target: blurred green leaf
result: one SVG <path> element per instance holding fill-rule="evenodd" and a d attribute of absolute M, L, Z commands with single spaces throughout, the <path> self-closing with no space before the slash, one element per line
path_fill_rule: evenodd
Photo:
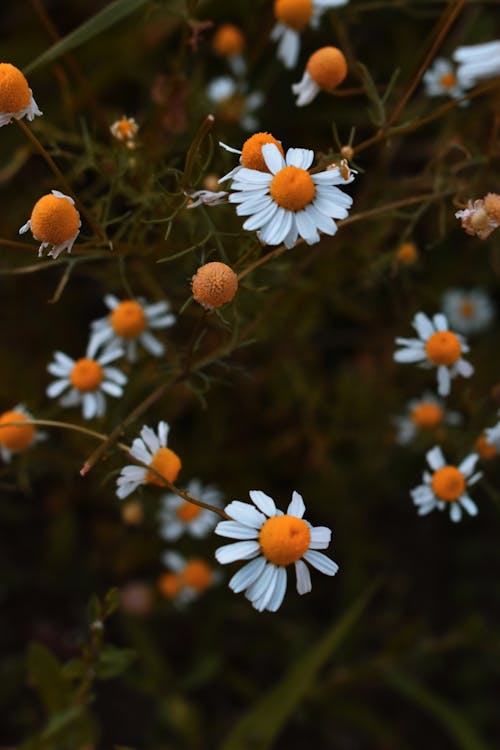
<path fill-rule="evenodd" d="M 127 669 L 137 656 L 134 650 L 117 648 L 108 644 L 102 650 L 99 656 L 96 668 L 96 674 L 98 678 L 103 680 L 110 679 L 119 675 Z"/>
<path fill-rule="evenodd" d="M 48 713 L 53 713 L 65 708 L 68 704 L 68 685 L 64 677 L 61 665 L 52 653 L 44 646 L 36 642 L 29 644 L 27 652 L 27 668 L 30 681 L 35 687 Z"/>
<path fill-rule="evenodd" d="M 99 12 L 52 46 L 24 68 L 24 72 L 28 73 L 43 65 L 53 61 L 62 55 L 91 40 L 99 34 L 112 26 L 142 6 L 146 4 L 147 0 L 115 0 Z"/>
<path fill-rule="evenodd" d="M 345 636 L 349 634 L 373 595 L 375 589 L 372 587 L 360 597 L 340 620 L 335 622 L 325 635 L 292 666 L 284 678 L 269 691 L 241 718 L 223 744 L 221 750 L 269 750 L 278 734 L 297 706 L 307 693 L 314 682 L 318 671 L 331 656 Z"/>

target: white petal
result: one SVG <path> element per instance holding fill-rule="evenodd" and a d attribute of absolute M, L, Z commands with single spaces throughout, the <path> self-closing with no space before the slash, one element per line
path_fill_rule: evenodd
<path fill-rule="evenodd" d="M 244 222 L 243 229 L 251 231 L 261 228 L 270 221 L 271 221 L 278 210 L 278 205 L 272 202 L 264 208 L 260 210 Z"/>
<path fill-rule="evenodd" d="M 438 394 L 443 397 L 449 395 L 450 389 L 451 379 L 449 370 L 446 366 L 442 365 L 437 368 Z"/>
<path fill-rule="evenodd" d="M 132 444 L 131 450 L 130 452 L 132 456 L 143 463 L 148 464 L 152 461 L 153 456 L 151 454 L 147 449 L 144 443 L 141 438 L 135 438 Z"/>
<path fill-rule="evenodd" d="M 87 392 L 83 394 L 82 401 L 82 414 L 84 419 L 88 420 L 93 418 L 96 414 L 96 400 L 94 392 Z"/>
<path fill-rule="evenodd" d="M 303 556 L 306 561 L 321 572 L 327 575 L 331 576 L 335 575 L 339 568 L 339 566 L 331 559 L 322 553 L 310 549 Z"/>
<path fill-rule="evenodd" d="M 141 430 L 140 435 L 141 439 L 143 440 L 147 447 L 154 456 L 160 448 L 160 442 L 155 432 L 149 426 L 145 425 Z"/>
<path fill-rule="evenodd" d="M 328 235 L 332 236 L 336 234 L 338 228 L 335 222 L 331 216 L 327 216 L 316 208 L 314 201 L 308 206 L 306 210 L 311 216 L 318 229 Z M 344 218 L 348 213 L 343 209 L 339 209 L 339 211 L 331 211 L 330 213 L 337 218 Z M 341 212 L 341 216 L 337 215 Z"/>
<path fill-rule="evenodd" d="M 301 595 L 305 594 L 311 591 L 312 587 L 311 579 L 309 570 L 307 566 L 302 560 L 298 560 L 295 564 L 296 580 L 296 584 L 297 592 Z"/>
<path fill-rule="evenodd" d="M 300 148 L 288 148 L 286 155 L 286 164 L 297 167 L 301 169 L 308 170 L 314 159 L 314 153 L 312 150 Z"/>
<path fill-rule="evenodd" d="M 158 427 L 157 429 L 159 441 L 162 447 L 166 447 L 170 428 L 168 424 L 163 420 L 158 423 Z M 197 493 L 192 493 L 195 494 Z"/>
<path fill-rule="evenodd" d="M 327 527 L 320 526 L 322 527 L 315 527 L 311 528 L 310 533 L 310 549 L 325 549 L 329 546 L 331 539 L 331 530 Z"/>
<path fill-rule="evenodd" d="M 114 397 L 119 397 L 123 395 L 123 389 L 118 385 L 114 383 L 107 381 L 103 381 L 100 386 L 103 391 L 108 394 Z"/>
<path fill-rule="evenodd" d="M 469 477 L 474 471 L 477 462 L 479 458 L 479 454 L 472 453 L 467 456 L 458 466 L 459 471 L 467 477 Z"/>
<path fill-rule="evenodd" d="M 434 325 L 437 331 L 445 331 L 449 330 L 449 325 L 446 316 L 441 313 L 439 313 L 435 315 L 434 314 L 433 319 Z"/>
<path fill-rule="evenodd" d="M 161 357 L 165 352 L 165 345 L 149 332 L 145 330 L 140 336 L 140 341 L 144 348 L 153 356 L 157 357 Z"/>
<path fill-rule="evenodd" d="M 262 171 L 242 167 L 238 172 L 237 179 L 232 187 L 234 188 L 241 183 L 244 189 L 253 189 L 257 187 L 268 187 L 270 184 L 273 178 L 272 174 Z M 274 144 L 265 144 L 267 145 L 271 145 L 275 148 Z"/>
<path fill-rule="evenodd" d="M 268 517 L 272 517 L 276 515 L 276 506 L 273 499 L 261 491 L 252 490 L 248 493 L 252 501 L 262 513 L 266 514 Z"/>
<path fill-rule="evenodd" d="M 225 512 L 233 519 L 242 524 L 253 528 L 260 529 L 263 524 L 266 520 L 266 516 L 261 513 L 252 505 L 238 501 L 234 501 L 225 507 Z"/>
<path fill-rule="evenodd" d="M 426 453 L 426 459 L 429 465 L 434 472 L 446 465 L 446 461 L 440 446 L 436 446 Z"/>
<path fill-rule="evenodd" d="M 429 318 L 423 313 L 419 311 L 415 316 L 413 320 L 413 326 L 416 330 L 420 338 L 425 341 L 432 336 L 435 332 L 434 326 Z"/>
<path fill-rule="evenodd" d="M 247 590 L 245 594 L 246 598 L 253 602 L 257 600 L 265 594 L 271 583 L 274 585 L 276 566 L 271 563 L 267 562 L 261 574 Z"/>
<path fill-rule="evenodd" d="M 265 557 L 259 556 L 244 566 L 236 573 L 232 577 L 229 582 L 229 586 L 236 594 L 246 589 L 256 581 L 260 576 L 266 564 Z"/>
<path fill-rule="evenodd" d="M 216 558 L 220 564 L 227 564 L 239 560 L 250 559 L 256 556 L 260 550 L 260 546 L 258 542 L 254 541 L 242 541 L 220 547 L 216 550 L 215 554 Z"/>
<path fill-rule="evenodd" d="M 450 503 L 450 519 L 454 522 L 458 522 L 461 520 L 462 516 L 462 511 L 461 507 L 458 502 L 454 502 Z"/>
<path fill-rule="evenodd" d="M 475 503 L 468 495 L 462 495 L 459 500 L 459 502 L 464 509 L 469 513 L 469 515 L 473 516 L 477 515 L 478 511 L 477 505 Z"/>
<path fill-rule="evenodd" d="M 112 367 L 103 367 L 103 373 L 107 379 L 111 380 L 119 385 L 125 385 L 128 379 L 126 375 L 120 370 L 116 368 Z"/>
<path fill-rule="evenodd" d="M 270 172 L 274 175 L 285 167 L 286 163 L 280 151 L 274 143 L 267 143 L 262 146 L 261 151 L 265 162 Z"/>
<path fill-rule="evenodd" d="M 263 243 L 270 245 L 278 245 L 283 241 L 290 230 L 292 225 L 294 215 L 290 212 L 280 207 L 278 207 L 275 214 L 262 229 L 260 233 L 260 238 Z"/>
<path fill-rule="evenodd" d="M 248 216 L 262 212 L 270 206 L 275 205 L 270 195 L 262 193 L 261 191 L 254 191 L 250 198 L 247 198 L 238 205 L 236 211 L 237 215 L 242 216 Z M 236 197 L 241 197 L 236 195 L 235 196 L 235 203 L 236 201 Z"/>
<path fill-rule="evenodd" d="M 71 370 L 75 364 L 75 360 L 71 358 L 63 352 L 59 351 L 54 351 L 54 359 L 62 365 L 67 367 L 68 375 Z"/>
<path fill-rule="evenodd" d="M 427 358 L 425 353 L 423 349 L 411 348 L 405 348 L 394 351 L 394 361 L 402 363 L 412 363 L 422 361 Z"/>
<path fill-rule="evenodd" d="M 472 376 L 474 372 L 474 368 L 472 364 L 467 361 L 463 359 L 459 359 L 455 364 L 455 370 L 463 377 L 468 377 Z"/>
<path fill-rule="evenodd" d="M 268 611 L 275 612 L 281 605 L 286 592 L 287 582 L 287 575 L 285 567 L 277 567 L 276 581 L 274 591 L 267 605 Z"/>
<path fill-rule="evenodd" d="M 105 366 L 111 362 L 116 360 L 123 356 L 124 352 L 122 347 L 111 346 L 103 352 L 102 352 L 97 360 L 101 366 Z M 92 356 L 89 353 L 88 356 Z"/>
<path fill-rule="evenodd" d="M 46 395 L 50 398 L 56 398 L 70 385 L 70 381 L 66 377 L 66 379 L 57 380 L 53 382 L 47 387 L 46 391 Z"/>
<path fill-rule="evenodd" d="M 319 242 L 320 238 L 313 220 L 306 210 L 302 210 L 295 213 L 295 218 L 299 235 L 310 245 Z"/>
<path fill-rule="evenodd" d="M 259 533 L 258 529 L 237 523 L 233 521 L 222 521 L 217 524 L 214 532 L 218 535 L 242 540 L 255 539 L 257 538 Z"/>
<path fill-rule="evenodd" d="M 293 490 L 292 500 L 288 506 L 287 510 L 287 514 L 294 516 L 298 518 L 302 518 L 304 514 L 305 510 L 305 505 L 302 496 L 297 492 Z"/>
<path fill-rule="evenodd" d="M 253 598 L 252 601 L 253 607 L 259 611 L 267 609 L 269 603 L 273 598 L 278 580 L 278 568 L 273 565 L 271 568 L 271 572 L 267 586 L 259 598 Z"/>

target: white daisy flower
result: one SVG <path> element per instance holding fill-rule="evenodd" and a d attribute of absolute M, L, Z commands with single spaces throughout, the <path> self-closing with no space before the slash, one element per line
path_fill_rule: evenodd
<path fill-rule="evenodd" d="M 161 498 L 160 523 L 159 535 L 167 541 L 174 541 L 178 539 L 185 533 L 197 538 L 205 537 L 216 525 L 216 513 L 191 503 L 172 493 L 168 493 Z M 185 490 L 190 496 L 203 501 L 217 507 L 222 507 L 222 493 L 213 486 L 203 486 L 199 480 L 193 479 L 188 484 Z"/>
<path fill-rule="evenodd" d="M 14 119 L 20 120 L 25 117 L 28 121 L 32 121 L 35 116 L 40 116 L 43 114 L 38 107 L 33 97 L 32 91 L 23 73 L 16 67 L 9 63 L 0 63 L 0 127 L 10 123 Z"/>
<path fill-rule="evenodd" d="M 114 342 L 124 348 L 128 360 L 132 362 L 136 361 L 138 344 L 142 345 L 147 352 L 156 357 L 163 356 L 166 347 L 151 333 L 151 329 L 167 328 L 173 325 L 176 319 L 174 315 L 168 312 L 170 308 L 169 304 L 165 301 L 149 304 L 142 298 L 121 301 L 113 295 L 107 294 L 104 298 L 104 302 L 111 312 L 108 316 L 92 322 L 91 326 L 92 330 L 90 340 L 95 348 Z"/>
<path fill-rule="evenodd" d="M 258 230 L 259 239 L 265 244 L 278 245 L 284 242 L 287 248 L 293 247 L 300 235 L 310 246 L 320 241 L 319 231 L 332 236 L 337 232 L 337 225 L 333 218 L 342 219 L 346 217 L 353 200 L 335 186 L 349 184 L 354 178 L 353 173 L 344 165 L 312 174 L 308 170 L 314 160 L 314 152 L 308 149 L 294 148 L 288 149 L 285 160 L 275 144 L 262 145 L 262 153 L 269 172 L 241 168 L 232 184 L 233 191 L 229 197 L 229 202 L 238 203 L 237 212 L 239 216 L 250 216 L 243 225 L 244 230 Z"/>
<path fill-rule="evenodd" d="M 458 66 L 456 75 L 460 86 L 464 88 L 470 88 L 476 85 L 481 79 L 494 77 L 500 75 L 500 40 L 495 40 L 487 43 L 483 43 L 474 45 L 462 46 L 456 49 L 453 54 L 453 59 Z"/>
<path fill-rule="evenodd" d="M 465 92 L 458 82 L 453 64 L 448 60 L 444 58 L 435 58 L 433 65 L 424 73 L 423 80 L 427 95 L 431 97 L 442 96 L 449 96 L 456 99 L 461 98 Z"/>
<path fill-rule="evenodd" d="M 270 172 L 262 154 L 262 146 L 269 143 L 274 143 L 283 155 L 284 152 L 280 142 L 269 133 L 265 132 L 258 132 L 249 137 L 244 143 L 241 150 L 232 147 L 222 142 L 218 142 L 220 146 L 231 153 L 240 155 L 239 165 L 234 168 L 228 173 L 218 180 L 219 184 L 230 179 L 234 179 L 241 169 L 244 168 L 265 172 Z"/>
<path fill-rule="evenodd" d="M 226 564 L 239 560 L 251 560 L 230 579 L 229 586 L 236 593 L 244 591 L 246 597 L 258 611 L 276 611 L 282 603 L 287 585 L 286 567 L 294 562 L 297 590 L 299 594 L 308 593 L 312 587 L 308 568 L 304 561 L 326 575 L 334 576 L 339 566 L 319 550 L 328 548 L 332 531 L 326 527 L 313 527 L 303 517 L 305 507 L 302 496 L 294 491 L 286 515 L 276 508 L 274 501 L 263 492 L 254 490 L 249 493 L 254 506 L 238 501 L 232 502 L 224 509 L 232 520 L 219 522 L 215 530 L 216 534 L 241 541 L 217 548 L 215 555 L 219 563 Z"/>
<path fill-rule="evenodd" d="M 65 249 L 69 254 L 80 232 L 81 222 L 80 215 L 75 206 L 75 201 L 71 197 L 53 189 L 50 194 L 46 194 L 39 199 L 34 206 L 29 220 L 19 229 L 19 234 L 23 234 L 30 230 L 35 240 L 41 241 L 38 256 L 42 257 L 44 248 L 52 246 L 52 249 L 48 252 L 48 256 L 57 259 Z"/>
<path fill-rule="evenodd" d="M 36 426 L 31 424 L 21 425 L 9 424 L 16 422 L 27 422 L 35 417 L 27 410 L 23 404 L 18 404 L 11 410 L 4 412 L 0 415 L 0 455 L 4 462 L 9 463 L 14 455 L 23 452 L 34 444 L 46 439 L 47 434 L 36 429 Z"/>
<path fill-rule="evenodd" d="M 468 335 L 479 333 L 486 329 L 493 320 L 495 313 L 493 304 L 489 296 L 482 289 L 475 289 L 468 291 L 460 289 L 450 289 L 442 296 L 442 309 L 452 327 L 461 334 Z"/>
<path fill-rule="evenodd" d="M 54 359 L 47 367 L 47 371 L 58 378 L 48 386 L 46 393 L 49 398 L 58 398 L 64 391 L 68 391 L 59 400 L 59 404 L 63 407 L 73 407 L 82 404 L 82 415 L 85 420 L 103 416 L 106 410 L 105 394 L 118 398 L 123 395 L 123 386 L 127 383 L 127 378 L 121 370 L 107 365 L 123 356 L 123 350 L 115 346 L 108 347 L 96 357 L 97 347 L 94 342 L 90 341 L 85 356 L 75 361 L 61 351 L 54 352 Z"/>
<path fill-rule="evenodd" d="M 135 144 L 135 136 L 138 134 L 139 126 L 134 118 L 127 118 L 124 114 L 122 117 L 113 123 L 110 127 L 110 131 L 114 138 L 123 143 L 129 148 L 134 148 Z"/>
<path fill-rule="evenodd" d="M 422 473 L 424 483 L 410 491 L 414 503 L 418 508 L 418 515 L 425 515 L 436 509 L 443 510 L 449 505 L 451 521 L 457 522 L 461 520 L 463 510 L 473 517 L 478 511 L 476 504 L 467 494 L 467 487 L 476 483 L 482 477 L 482 472 L 473 472 L 479 456 L 475 453 L 471 453 L 457 466 L 447 465 L 440 447 L 435 447 L 426 454 L 426 459 L 433 473 L 426 470 Z"/>
<path fill-rule="evenodd" d="M 265 98 L 263 93 L 258 91 L 246 95 L 244 83 L 239 83 L 229 76 L 220 76 L 208 83 L 207 95 L 211 102 L 217 105 L 217 112 L 220 118 L 228 122 L 238 122 L 242 129 L 248 131 L 255 131 L 258 126 L 258 121 L 253 112 L 262 106 Z"/>
<path fill-rule="evenodd" d="M 322 14 L 328 9 L 345 6 L 350 0 L 274 0 L 274 12 L 277 22 L 271 31 L 271 40 L 278 42 L 277 56 L 286 68 L 292 68 L 296 65 L 300 51 L 300 34 L 308 25 L 313 28 L 317 28 Z"/>
<path fill-rule="evenodd" d="M 158 581 L 158 588 L 163 596 L 182 608 L 196 599 L 203 593 L 221 580 L 220 572 L 213 569 L 207 561 L 201 558 L 195 558 L 187 559 L 175 551 L 168 551 L 162 556 L 162 561 L 169 572 L 162 574 Z"/>
<path fill-rule="evenodd" d="M 123 467 L 117 480 L 117 497 L 123 499 L 132 493 L 139 485 L 150 484 L 165 487 L 160 478 L 145 467 L 150 467 L 163 476 L 171 483 L 175 482 L 181 468 L 181 459 L 166 445 L 170 427 L 165 421 L 159 421 L 156 434 L 149 426 L 143 426 L 140 433 L 140 437 L 134 440 L 129 454 L 146 466 L 140 466 L 133 464 Z"/>
<path fill-rule="evenodd" d="M 394 357 L 395 361 L 403 363 L 419 363 L 421 367 L 428 368 L 437 367 L 438 392 L 440 396 L 447 396 L 450 392 L 451 379 L 458 375 L 469 377 L 473 374 L 474 368 L 470 363 L 462 358 L 462 354 L 470 351 L 463 337 L 450 331 L 446 316 L 440 313 L 433 316 L 432 321 L 424 313 L 420 312 L 415 315 L 412 324 L 418 333 L 419 339 L 396 338 L 396 343 L 404 347 L 395 352 Z"/>
<path fill-rule="evenodd" d="M 407 407 L 407 415 L 394 418 L 394 423 L 397 429 L 396 442 L 401 445 L 405 445 L 413 441 L 417 434 L 426 431 L 430 432 L 434 431 L 443 424 L 454 425 L 460 424 L 461 420 L 461 416 L 458 412 L 447 410 L 443 401 L 439 399 L 431 392 L 425 392 L 420 399 L 413 399 L 408 402 Z"/>

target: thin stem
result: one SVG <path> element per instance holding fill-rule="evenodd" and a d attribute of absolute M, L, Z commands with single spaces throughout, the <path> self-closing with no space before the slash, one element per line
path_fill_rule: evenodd
<path fill-rule="evenodd" d="M 0 245 L 4 245 L 7 247 L 11 247 L 16 249 L 31 250 L 29 251 L 36 250 L 39 248 L 33 245 L 29 245 L 20 241 L 16 241 L 0 238 Z"/>
<path fill-rule="evenodd" d="M 187 154 L 185 163 L 183 179 L 182 180 L 182 188 L 185 190 L 191 187 L 192 174 L 196 160 L 199 155 L 201 145 L 204 139 L 209 133 L 212 128 L 216 118 L 212 114 L 208 114 L 205 118 L 198 130 L 192 142 Z"/>

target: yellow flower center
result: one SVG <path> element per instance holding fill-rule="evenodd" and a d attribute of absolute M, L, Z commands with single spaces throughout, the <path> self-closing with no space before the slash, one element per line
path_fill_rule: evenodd
<path fill-rule="evenodd" d="M 245 46 L 245 38 L 241 30 L 236 26 L 232 24 L 224 24 L 218 28 L 213 37 L 212 42 L 212 47 L 216 55 L 223 57 L 230 57 L 241 54 Z"/>
<path fill-rule="evenodd" d="M 265 172 L 270 172 L 264 160 L 262 153 L 262 146 L 269 143 L 273 143 L 280 151 L 284 156 L 283 146 L 269 133 L 265 132 L 260 132 L 253 135 L 246 140 L 242 148 L 241 161 L 242 165 L 247 168 Z"/>
<path fill-rule="evenodd" d="M 413 409 L 411 416 L 413 423 L 419 428 L 433 428 L 442 422 L 444 414 L 443 409 L 437 404 L 430 402 L 422 402 Z"/>
<path fill-rule="evenodd" d="M 464 493 L 466 486 L 464 475 L 454 466 L 444 466 L 436 471 L 433 475 L 431 481 L 432 490 L 438 499 L 448 502 L 454 502 Z"/>
<path fill-rule="evenodd" d="M 496 446 L 488 442 L 485 434 L 481 434 L 478 438 L 475 443 L 475 450 L 479 455 L 483 459 L 489 459 L 493 458 L 497 455 L 497 451 Z"/>
<path fill-rule="evenodd" d="M 202 509 L 198 506 L 191 502 L 185 501 L 178 507 L 176 512 L 178 519 L 184 523 L 188 523 L 198 517 Z"/>
<path fill-rule="evenodd" d="M 313 5 L 312 0 L 275 0 L 274 7 L 275 16 L 279 21 L 293 29 L 301 32 L 307 25 L 311 18 L 313 10 Z"/>
<path fill-rule="evenodd" d="M 191 559 L 186 565 L 182 573 L 182 577 L 184 585 L 195 589 L 200 592 L 204 591 L 211 586 L 213 575 L 212 570 L 208 563 L 201 559 Z"/>
<path fill-rule="evenodd" d="M 170 482 L 175 482 L 182 466 L 181 461 L 177 454 L 167 447 L 161 447 L 155 454 L 149 466 Z M 161 479 L 151 472 L 147 472 L 146 478 L 146 482 L 152 484 L 159 486 L 165 486 Z"/>
<path fill-rule="evenodd" d="M 175 598 L 180 591 L 183 585 L 182 580 L 179 574 L 172 572 L 166 572 L 159 577 L 158 582 L 158 587 L 160 592 L 165 598 L 170 600 Z"/>
<path fill-rule="evenodd" d="M 117 335 L 126 339 L 132 339 L 138 337 L 147 328 L 147 318 L 141 305 L 135 301 L 129 300 L 125 300 L 114 309 L 110 315 L 110 322 L 113 329 Z"/>
<path fill-rule="evenodd" d="M 441 85 L 445 88 L 451 88 L 457 85 L 457 81 L 456 77 L 454 73 L 449 72 L 444 74 L 440 77 L 440 81 Z"/>
<path fill-rule="evenodd" d="M 231 301 L 236 294 L 238 287 L 238 279 L 236 273 L 227 265 L 221 262 L 213 261 L 201 266 L 192 278 L 192 290 L 194 299 L 199 303 L 209 309 L 217 308 Z"/>
<path fill-rule="evenodd" d="M 128 140 L 133 139 L 137 132 L 137 125 L 134 120 L 126 118 L 122 118 L 116 122 L 114 128 L 116 132 L 116 137 L 123 140 Z"/>
<path fill-rule="evenodd" d="M 465 300 L 460 304 L 459 309 L 460 313 L 465 317 L 469 318 L 474 316 L 475 312 L 475 308 L 474 303 L 468 300 Z"/>
<path fill-rule="evenodd" d="M 6 411 L 0 417 L 0 444 L 12 452 L 21 452 L 30 446 L 34 439 L 35 429 L 33 425 L 29 424 L 25 426 L 11 426 L 3 427 L 3 425 L 12 422 L 26 422 L 29 418 L 21 412 L 11 411 Z"/>
<path fill-rule="evenodd" d="M 333 91 L 345 78 L 347 74 L 347 63 L 345 57 L 341 51 L 334 47 L 323 47 L 311 55 L 307 64 L 306 69 L 310 77 L 323 89 L 329 92 Z"/>
<path fill-rule="evenodd" d="M 461 345 L 457 336 L 453 333 L 449 331 L 439 331 L 430 336 L 426 343 L 425 347 L 428 359 L 436 365 L 444 365 L 449 366 L 456 362 L 461 357 Z"/>
<path fill-rule="evenodd" d="M 48 194 L 39 199 L 33 209 L 30 219 L 32 235 L 40 241 L 56 245 L 60 244 L 74 237 L 78 230 L 80 223 L 80 216 L 73 204 L 66 198 Z"/>
<path fill-rule="evenodd" d="M 259 535 L 259 542 L 263 556 L 270 562 L 278 566 L 284 566 L 299 560 L 309 548 L 310 542 L 310 528 L 304 520 L 288 515 L 271 517 L 262 526 Z"/>
<path fill-rule="evenodd" d="M 71 371 L 70 378 L 73 387 L 83 392 L 92 391 L 96 390 L 102 381 L 104 376 L 102 368 L 95 360 L 88 358 L 82 358 L 77 360 Z"/>
<path fill-rule="evenodd" d="M 407 242 L 400 245 L 397 251 L 396 256 L 397 260 L 404 265 L 410 265 L 416 261 L 418 257 L 418 252 L 416 247 L 413 242 Z"/>
<path fill-rule="evenodd" d="M 315 185 L 311 176 L 306 170 L 293 166 L 287 166 L 280 170 L 274 177 L 270 185 L 270 193 L 272 198 L 278 205 L 287 210 L 294 211 L 300 211 L 313 201 L 316 192 Z"/>
<path fill-rule="evenodd" d="M 28 84 L 26 79 L 20 70 L 14 66 L 8 63 L 0 63 L 0 113 L 15 113 L 28 107 L 31 98 Z"/>

